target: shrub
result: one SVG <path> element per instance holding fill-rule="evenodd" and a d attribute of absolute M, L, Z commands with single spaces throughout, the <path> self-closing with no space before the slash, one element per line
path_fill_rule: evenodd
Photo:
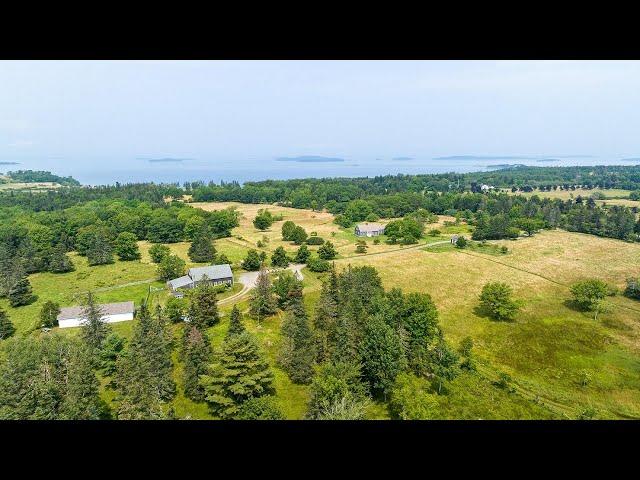
<path fill-rule="evenodd" d="M 153 244 L 149 249 L 149 254 L 151 258 L 152 262 L 157 264 L 161 262 L 164 258 L 170 254 L 170 249 L 168 246 L 160 244 Z"/>
<path fill-rule="evenodd" d="M 409 373 L 402 373 L 397 376 L 395 384 L 391 392 L 391 398 L 389 404 L 389 410 L 395 418 L 406 420 L 423 420 L 432 419 L 437 416 L 438 406 L 437 396 L 428 392 L 429 387 L 428 382 L 424 379 Z"/>
<path fill-rule="evenodd" d="M 310 271 L 315 272 L 327 272 L 330 268 L 330 264 L 328 261 L 318 258 L 313 257 L 308 261 L 307 265 Z"/>
<path fill-rule="evenodd" d="M 640 300 L 640 278 L 630 278 L 626 280 L 627 285 L 623 295 L 633 299 Z"/>
<path fill-rule="evenodd" d="M 309 245 L 321 245 L 326 242 L 325 241 L 322 237 L 315 236 L 311 236 L 306 240 L 306 244 Z"/>
<path fill-rule="evenodd" d="M 318 255 L 321 259 L 325 260 L 329 260 L 334 259 L 337 255 L 337 251 L 334 246 L 331 242 L 325 242 L 318 250 Z"/>
<path fill-rule="evenodd" d="M 456 245 L 455 243 L 456 248 L 464 249 L 467 245 L 468 243 L 465 237 L 460 235 L 456 241 Z"/>

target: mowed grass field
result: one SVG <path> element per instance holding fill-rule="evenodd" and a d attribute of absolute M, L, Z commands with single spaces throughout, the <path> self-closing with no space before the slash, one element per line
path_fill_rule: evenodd
<path fill-rule="evenodd" d="M 330 214 L 274 206 L 227 203 L 194 204 L 209 211 L 235 205 L 243 215 L 231 238 L 216 240 L 216 250 L 227 255 L 237 270 L 247 251 L 266 235 L 269 240 L 264 250 L 269 252 L 281 245 L 292 254 L 298 247 L 281 240 L 281 224 L 289 219 L 337 245 L 340 255 L 335 264 L 340 269 L 352 265 L 369 265 L 377 267 L 386 289 L 394 287 L 431 294 L 438 308 L 445 337 L 456 348 L 465 336 L 472 336 L 479 373 L 463 373 L 448 385 L 448 394 L 440 397 L 440 418 L 463 419 L 525 419 L 576 418 L 587 409 L 593 409 L 599 418 L 640 418 L 640 303 L 618 295 L 609 298 L 610 308 L 595 321 L 591 314 L 574 310 L 568 302 L 570 283 L 595 276 L 623 289 L 625 278 L 640 274 L 640 245 L 564 231 L 548 231 L 513 241 L 488 242 L 488 246 L 459 250 L 446 243 L 428 248 L 428 244 L 447 241 L 452 233 L 469 234 L 470 228 L 464 224 L 449 224 L 455 219 L 441 216 L 438 223 L 426 225 L 426 231 L 436 228 L 442 233 L 424 237 L 418 245 L 405 246 L 378 244 L 367 238 L 368 254 L 356 254 L 354 231 L 336 226 Z M 154 279 L 156 266 L 150 263 L 148 242 L 139 242 L 143 258 L 138 262 L 117 262 L 112 265 L 88 267 L 85 259 L 71 253 L 77 271 L 60 275 L 44 273 L 29 276 L 39 302 L 12 310 L 4 298 L 0 301 L 22 334 L 32 329 L 43 301 L 51 298 L 64 306 L 77 303 L 77 297 L 91 288 L 101 302 L 133 300 L 137 303 L 149 292 L 149 286 L 158 288 L 151 298 L 163 304 L 168 295 Z M 257 337 L 274 370 L 277 398 L 288 419 L 304 417 L 309 396 L 309 386 L 294 385 L 276 365 L 282 312 L 259 323 L 245 315 L 245 324 Z M 487 281 L 507 281 L 524 307 L 515 322 L 497 322 L 481 316 L 476 309 L 481 288 Z M 182 396 L 180 382 L 181 366 L 176 356 L 175 376 L 179 393 L 173 403 L 178 418 L 211 418 L 206 405 L 194 403 Z M 311 316 L 325 275 L 303 270 L 305 301 Z M 259 208 L 268 208 L 275 214 L 284 214 L 266 233 L 253 228 L 252 221 Z M 221 306 L 222 322 L 208 330 L 214 346 L 220 344 L 225 334 L 232 304 Z M 368 418 L 389 418 L 385 404 L 372 403 Z M 171 251 L 188 262 L 188 242 L 170 244 Z M 114 331 L 130 337 L 134 322 L 113 323 Z M 495 385 L 501 373 L 511 375 L 509 389 Z M 244 296 L 238 305 L 243 312 L 248 312 L 248 298 Z M 175 338 L 178 342 L 184 325 L 174 325 Z M 111 401 L 116 394 L 105 386 L 104 398 Z M 64 334 L 76 335 L 80 329 L 63 329 Z M 506 255 L 491 245 L 509 247 Z"/>
<path fill-rule="evenodd" d="M 617 189 L 599 189 L 601 188 L 587 189 L 577 188 L 574 190 L 559 190 L 543 191 L 535 190 L 531 192 L 513 192 L 509 189 L 500 189 L 504 192 L 515 195 L 521 195 L 526 197 L 530 197 L 536 195 L 542 198 L 548 198 L 566 200 L 573 199 L 579 195 L 586 198 L 597 192 L 609 199 L 623 199 L 627 198 L 631 192 L 629 190 Z"/>

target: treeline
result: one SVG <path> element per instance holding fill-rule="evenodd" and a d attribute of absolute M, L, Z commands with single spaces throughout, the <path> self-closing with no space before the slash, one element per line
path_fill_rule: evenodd
<path fill-rule="evenodd" d="M 236 182 L 217 184 L 210 182 L 207 186 L 200 182 L 188 182 L 184 186 L 192 194 L 195 201 L 237 201 L 245 203 L 272 203 L 277 202 L 296 208 L 332 208 L 334 204 L 343 204 L 353 200 L 379 195 L 409 192 L 419 193 L 431 191 L 435 192 L 472 191 L 474 186 L 484 183 L 501 188 L 524 187 L 541 187 L 545 189 L 562 186 L 567 187 L 579 185 L 588 188 L 616 188 L 634 190 L 640 189 L 640 166 L 549 167 L 529 167 L 521 166 L 486 172 L 431 174 L 419 175 L 391 175 L 361 178 L 340 178 L 273 180 L 246 183 L 242 185 Z"/>
<path fill-rule="evenodd" d="M 67 186 L 79 186 L 80 182 L 70 176 L 64 177 L 59 176 L 47 171 L 20 170 L 7 172 L 7 176 L 16 182 L 28 183 L 47 182 L 52 182 Z"/>
<path fill-rule="evenodd" d="M 198 235 L 212 238 L 229 236 L 231 229 L 238 225 L 238 212 L 231 209 L 209 212 L 186 205 L 180 202 L 154 204 L 137 200 L 121 200 L 114 199 L 88 202 L 62 210 L 32 212 L 18 207 L 0 209 L 0 297 L 8 296 L 16 306 L 27 304 L 34 298 L 30 295 L 27 274 L 44 271 L 59 273 L 71 271 L 74 267 L 66 252 L 77 250 L 79 254 L 87 256 L 90 265 L 112 263 L 115 252 L 123 261 L 139 258 L 136 240 L 147 240 L 154 243 L 170 243 L 195 239 Z"/>
<path fill-rule="evenodd" d="M 158 185 L 150 183 L 120 185 L 87 187 L 89 186 L 63 188 L 44 192 L 24 191 L 10 191 L 0 192 L 0 208 L 9 207 L 21 207 L 22 209 L 35 212 L 61 210 L 90 201 L 109 200 L 137 201 L 150 203 L 155 206 L 161 206 L 167 197 L 181 197 L 184 191 L 176 185 L 168 185 L 164 184 Z"/>

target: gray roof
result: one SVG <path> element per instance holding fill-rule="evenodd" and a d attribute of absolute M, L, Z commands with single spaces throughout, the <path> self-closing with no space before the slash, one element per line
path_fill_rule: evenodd
<path fill-rule="evenodd" d="M 173 289 L 175 289 L 183 287 L 189 285 L 193 283 L 193 280 L 188 276 L 183 276 L 178 278 L 170 280 L 166 283 Z"/>
<path fill-rule="evenodd" d="M 200 267 L 189 268 L 188 274 L 191 279 L 195 281 L 201 281 L 204 275 L 210 280 L 215 280 L 227 278 L 232 278 L 233 275 L 229 264 L 224 264 L 220 265 L 215 265 Z"/>
<path fill-rule="evenodd" d="M 124 302 L 98 305 L 102 316 L 115 315 L 115 314 L 132 313 L 135 311 L 134 302 L 129 300 L 128 302 Z M 62 308 L 57 318 L 59 320 L 57 321 L 81 318 L 84 308 L 83 306 L 75 306 Z"/>
<path fill-rule="evenodd" d="M 385 227 L 385 225 L 384 224 L 376 223 L 359 223 L 361 224 L 357 224 L 357 227 L 360 232 L 371 232 L 384 231 Z"/>

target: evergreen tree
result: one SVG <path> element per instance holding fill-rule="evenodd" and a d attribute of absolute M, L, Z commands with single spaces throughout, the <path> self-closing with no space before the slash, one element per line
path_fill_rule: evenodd
<path fill-rule="evenodd" d="M 247 331 L 237 335 L 233 335 L 225 339 L 214 363 L 210 365 L 208 374 L 202 375 L 200 380 L 205 392 L 205 398 L 214 414 L 223 419 L 234 418 L 238 416 L 243 403 L 249 399 L 273 393 L 273 375 L 268 364 L 261 354 L 254 338 Z"/>
<path fill-rule="evenodd" d="M 286 418 L 278 405 L 277 399 L 271 395 L 266 395 L 264 396 L 251 398 L 243 402 L 235 419 L 244 420 L 283 420 Z"/>
<path fill-rule="evenodd" d="M 137 242 L 137 238 L 135 234 L 128 232 L 122 232 L 117 236 L 115 243 L 115 251 L 121 261 L 126 261 L 139 260 L 141 256 Z"/>
<path fill-rule="evenodd" d="M 362 369 L 363 377 L 368 383 L 373 393 L 386 395 L 394 384 L 396 376 L 404 368 L 400 340 L 393 328 L 386 324 L 382 317 L 378 315 L 373 315 L 366 324 L 363 341 L 360 346 L 360 356 L 362 360 Z"/>
<path fill-rule="evenodd" d="M 113 256 L 113 248 L 107 238 L 103 235 L 95 235 L 90 243 L 86 253 L 87 261 L 90 266 L 109 264 L 114 263 Z"/>
<path fill-rule="evenodd" d="M 0 340 L 2 340 L 11 337 L 15 332 L 15 328 L 13 324 L 5 311 L 0 307 Z"/>
<path fill-rule="evenodd" d="M 308 248 L 306 244 L 302 244 L 299 248 L 294 259 L 295 263 L 303 263 L 301 264 L 307 263 L 307 262 L 311 255 L 311 253 Z"/>
<path fill-rule="evenodd" d="M 241 265 L 245 270 L 250 271 L 254 271 L 259 270 L 263 261 L 260 256 L 258 252 L 254 249 L 250 249 L 247 254 Z"/>
<path fill-rule="evenodd" d="M 250 312 L 259 322 L 266 316 L 273 315 L 276 311 L 276 302 L 272 292 L 272 288 L 268 273 L 264 267 L 261 269 L 251 296 L 250 303 Z"/>
<path fill-rule="evenodd" d="M 73 420 L 90 420 L 99 419 L 103 413 L 103 408 L 99 393 L 100 383 L 93 370 L 93 363 L 91 353 L 83 344 L 77 344 L 71 350 L 69 360 L 67 364 L 65 377 L 66 391 L 60 406 L 60 413 L 59 418 Z"/>
<path fill-rule="evenodd" d="M 74 271 L 75 267 L 73 263 L 67 254 L 65 248 L 63 244 L 60 244 L 53 248 L 49 257 L 48 264 L 48 271 L 55 273 L 64 273 Z"/>
<path fill-rule="evenodd" d="M 110 333 L 106 338 L 102 345 L 99 356 L 100 358 L 100 367 L 104 376 L 111 376 L 115 373 L 117 361 L 120 357 L 124 350 L 126 342 L 124 338 L 115 333 Z"/>
<path fill-rule="evenodd" d="M 244 332 L 245 328 L 242 322 L 242 316 L 236 304 L 231 311 L 229 327 L 226 336 L 228 338 L 234 335 L 238 335 Z"/>
<path fill-rule="evenodd" d="M 328 419 L 343 406 L 350 406 L 349 411 L 360 411 L 349 419 L 361 419 L 364 415 L 364 408 L 368 402 L 366 387 L 362 384 L 360 370 L 357 365 L 337 362 L 339 363 L 324 363 L 318 369 L 310 388 L 310 399 L 307 418 L 314 419 Z"/>
<path fill-rule="evenodd" d="M 318 250 L 318 255 L 320 259 L 326 260 L 330 260 L 334 259 L 337 255 L 337 251 L 331 241 L 326 241 Z"/>
<path fill-rule="evenodd" d="M 54 327 L 58 325 L 58 320 L 57 318 L 60 313 L 60 305 L 52 301 L 46 301 L 41 308 L 39 317 L 40 321 L 40 326 L 50 328 Z"/>
<path fill-rule="evenodd" d="M 147 307 L 143 304 L 140 309 L 138 316 L 138 320 L 134 326 L 133 335 L 124 353 L 120 357 L 116 364 L 116 384 L 121 394 L 121 399 L 118 411 L 118 418 L 125 419 L 159 419 L 164 417 L 162 403 L 172 398 L 175 394 L 175 384 L 172 377 L 171 336 L 165 320 L 159 307 L 152 317 Z"/>
<path fill-rule="evenodd" d="M 190 324 L 195 326 L 203 331 L 207 328 L 216 324 L 220 321 L 217 304 L 217 296 L 215 287 L 210 284 L 205 282 L 192 289 L 189 295 L 190 302 L 188 312 L 188 317 Z"/>
<path fill-rule="evenodd" d="M 331 359 L 333 351 L 335 347 L 338 315 L 338 305 L 333 295 L 332 295 L 330 282 L 324 282 L 321 291 L 319 299 L 316 305 L 315 313 L 313 319 L 315 345 L 318 363 L 322 363 Z"/>
<path fill-rule="evenodd" d="M 194 238 L 188 250 L 188 255 L 192 262 L 201 263 L 213 263 L 216 258 L 216 251 L 211 236 L 207 233 L 201 230 Z"/>
<path fill-rule="evenodd" d="M 279 363 L 294 383 L 303 384 L 309 383 L 313 376 L 313 367 L 315 359 L 314 340 L 302 299 L 302 289 L 298 288 L 292 295 L 287 313 L 281 329 L 282 343 L 279 359 Z"/>
<path fill-rule="evenodd" d="M 8 295 L 10 305 L 14 308 L 31 304 L 37 300 L 37 296 L 33 294 L 31 285 L 26 275 L 10 288 Z"/>
<path fill-rule="evenodd" d="M 293 272 L 286 270 L 278 272 L 278 273 L 274 282 L 273 283 L 273 291 L 277 298 L 278 306 L 283 309 L 287 309 L 291 293 L 300 288 L 302 285 L 301 281 L 297 279 Z"/>
<path fill-rule="evenodd" d="M 104 316 L 101 307 L 96 304 L 92 292 L 89 292 L 81 313 L 83 319 L 85 319 L 82 325 L 82 331 L 81 335 L 86 344 L 94 351 L 99 350 L 111 330 L 110 326 L 103 320 Z"/>
<path fill-rule="evenodd" d="M 287 257 L 286 252 L 282 246 L 278 246 L 275 250 L 271 257 L 271 262 L 272 266 L 285 268 L 289 265 L 289 261 Z"/>
<path fill-rule="evenodd" d="M 184 393 L 186 397 L 198 402 L 203 401 L 205 396 L 203 387 L 199 383 L 199 379 L 200 375 L 206 374 L 208 365 L 211 359 L 211 349 L 207 338 L 204 333 L 194 326 L 190 326 L 185 340 L 184 349 L 184 358 L 183 379 Z"/>

